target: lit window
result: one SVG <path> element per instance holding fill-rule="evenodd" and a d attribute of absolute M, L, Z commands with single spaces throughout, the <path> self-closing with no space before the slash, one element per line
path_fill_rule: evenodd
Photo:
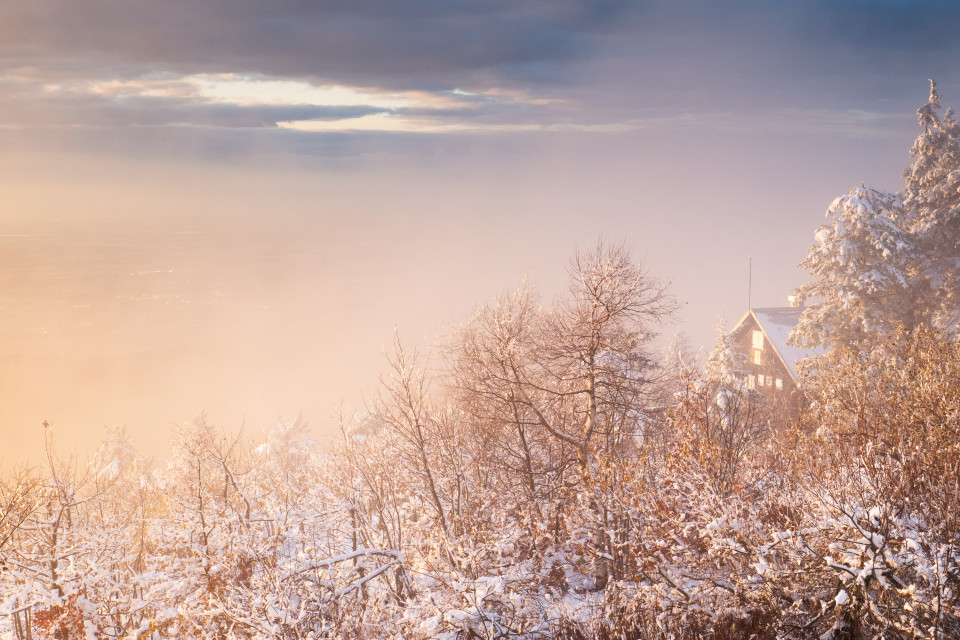
<path fill-rule="evenodd" d="M 754 350 L 753 355 L 753 363 L 758 365 L 761 364 L 761 351 L 759 350 Z"/>
<path fill-rule="evenodd" d="M 763 386 L 765 383 L 765 376 L 761 374 L 757 376 L 757 382 L 759 386 Z"/>
<path fill-rule="evenodd" d="M 747 381 L 747 385 L 749 389 L 755 389 L 755 378 L 753 375 L 749 375 Z"/>
<path fill-rule="evenodd" d="M 764 347 L 764 339 L 762 331 L 755 330 L 752 332 L 753 348 L 755 349 L 762 350 Z"/>
<path fill-rule="evenodd" d="M 782 390 L 783 388 L 783 383 L 782 379 L 778 378 L 776 380 L 776 389 L 778 390 Z"/>
<path fill-rule="evenodd" d="M 766 381 L 766 386 L 770 387 L 773 383 L 773 378 L 769 376 L 767 376 Z"/>

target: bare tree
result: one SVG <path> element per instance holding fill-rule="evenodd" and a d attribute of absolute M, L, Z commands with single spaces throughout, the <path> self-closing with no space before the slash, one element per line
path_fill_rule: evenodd
<path fill-rule="evenodd" d="M 452 374 L 458 405 L 464 413 L 465 423 L 477 454 L 483 458 L 483 468 L 489 470 L 491 487 L 498 495 L 511 497 L 516 504 L 532 511 L 532 517 L 526 519 L 533 548 L 538 546 L 537 523 L 542 521 L 559 494 L 560 482 L 566 462 L 562 452 L 566 444 L 556 440 L 540 426 L 538 415 L 525 390 L 536 344 L 535 338 L 542 318 L 542 311 L 533 292 L 525 284 L 512 294 L 501 297 L 496 304 L 479 309 L 472 321 L 460 330 L 451 356 Z"/>
<path fill-rule="evenodd" d="M 391 371 L 388 377 L 382 378 L 378 398 L 367 410 L 378 428 L 384 429 L 395 437 L 397 462 L 416 482 L 414 492 L 433 513 L 434 520 L 445 537 L 459 535 L 462 526 L 457 517 L 462 504 L 463 476 L 458 453 L 460 447 L 455 426 L 451 422 L 445 407 L 431 396 L 429 377 L 416 352 L 408 353 L 397 337 L 395 341 L 393 357 L 389 361 Z"/>
<path fill-rule="evenodd" d="M 18 470 L 7 478 L 0 480 L 0 553 L 9 544 L 21 527 L 39 506 L 39 481 L 27 470 Z M 0 563 L 2 563 L 2 556 L 0 556 Z"/>
<path fill-rule="evenodd" d="M 539 306 L 525 287 L 493 308 L 482 309 L 462 333 L 454 365 L 456 383 L 467 410 L 502 433 L 510 432 L 509 444 L 514 465 L 531 496 L 538 496 L 537 477 L 562 470 L 575 472 L 566 480 L 574 485 L 588 481 L 597 456 L 615 460 L 634 448 L 663 406 L 661 375 L 651 345 L 657 327 L 677 306 L 663 283 L 648 276 L 642 266 L 634 262 L 624 246 L 600 243 L 591 251 L 577 253 L 571 262 L 569 294 L 547 310 Z M 594 588 L 603 589 L 609 578 L 605 517 L 599 504 L 590 504 L 594 515 Z"/>
<path fill-rule="evenodd" d="M 759 392 L 749 389 L 742 383 L 725 383 L 719 379 L 696 380 L 689 385 L 672 415 L 676 436 L 688 439 L 688 446 L 695 451 L 715 491 L 724 497 L 745 484 L 744 467 L 749 454 L 758 452 L 771 436 L 778 408 L 773 401 L 767 399 Z"/>

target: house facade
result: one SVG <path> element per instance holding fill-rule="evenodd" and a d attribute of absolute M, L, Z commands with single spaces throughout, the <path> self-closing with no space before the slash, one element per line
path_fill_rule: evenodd
<path fill-rule="evenodd" d="M 741 356 L 741 373 L 747 386 L 762 393 L 771 399 L 781 401 L 791 406 L 797 406 L 799 376 L 797 365 L 800 360 L 808 356 L 819 355 L 820 351 L 813 349 L 803 349 L 787 344 L 788 337 L 800 318 L 802 307 L 751 308 L 733 328 L 730 334 Z"/>

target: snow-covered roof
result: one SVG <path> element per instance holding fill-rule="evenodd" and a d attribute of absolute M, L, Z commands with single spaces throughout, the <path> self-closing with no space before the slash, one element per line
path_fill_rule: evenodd
<path fill-rule="evenodd" d="M 800 348 L 786 344 L 790 333 L 798 322 L 803 309 L 799 307 L 774 307 L 772 308 L 758 308 L 750 309 L 736 325 L 733 332 L 738 332 L 746 319 L 752 316 L 770 343 L 793 378 L 797 380 L 798 374 L 797 363 L 805 357 L 821 355 L 825 352 L 823 348 Z"/>

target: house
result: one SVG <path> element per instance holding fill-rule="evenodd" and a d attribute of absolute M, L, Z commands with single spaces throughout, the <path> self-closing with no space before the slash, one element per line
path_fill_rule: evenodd
<path fill-rule="evenodd" d="M 796 326 L 803 308 L 796 306 L 784 307 L 754 308 L 747 311 L 730 333 L 739 353 L 743 356 L 741 369 L 748 387 L 762 392 L 772 399 L 783 399 L 793 406 L 797 401 L 797 389 L 799 381 L 797 363 L 805 357 L 822 354 L 822 349 L 797 348 L 786 343 L 792 329 Z"/>

